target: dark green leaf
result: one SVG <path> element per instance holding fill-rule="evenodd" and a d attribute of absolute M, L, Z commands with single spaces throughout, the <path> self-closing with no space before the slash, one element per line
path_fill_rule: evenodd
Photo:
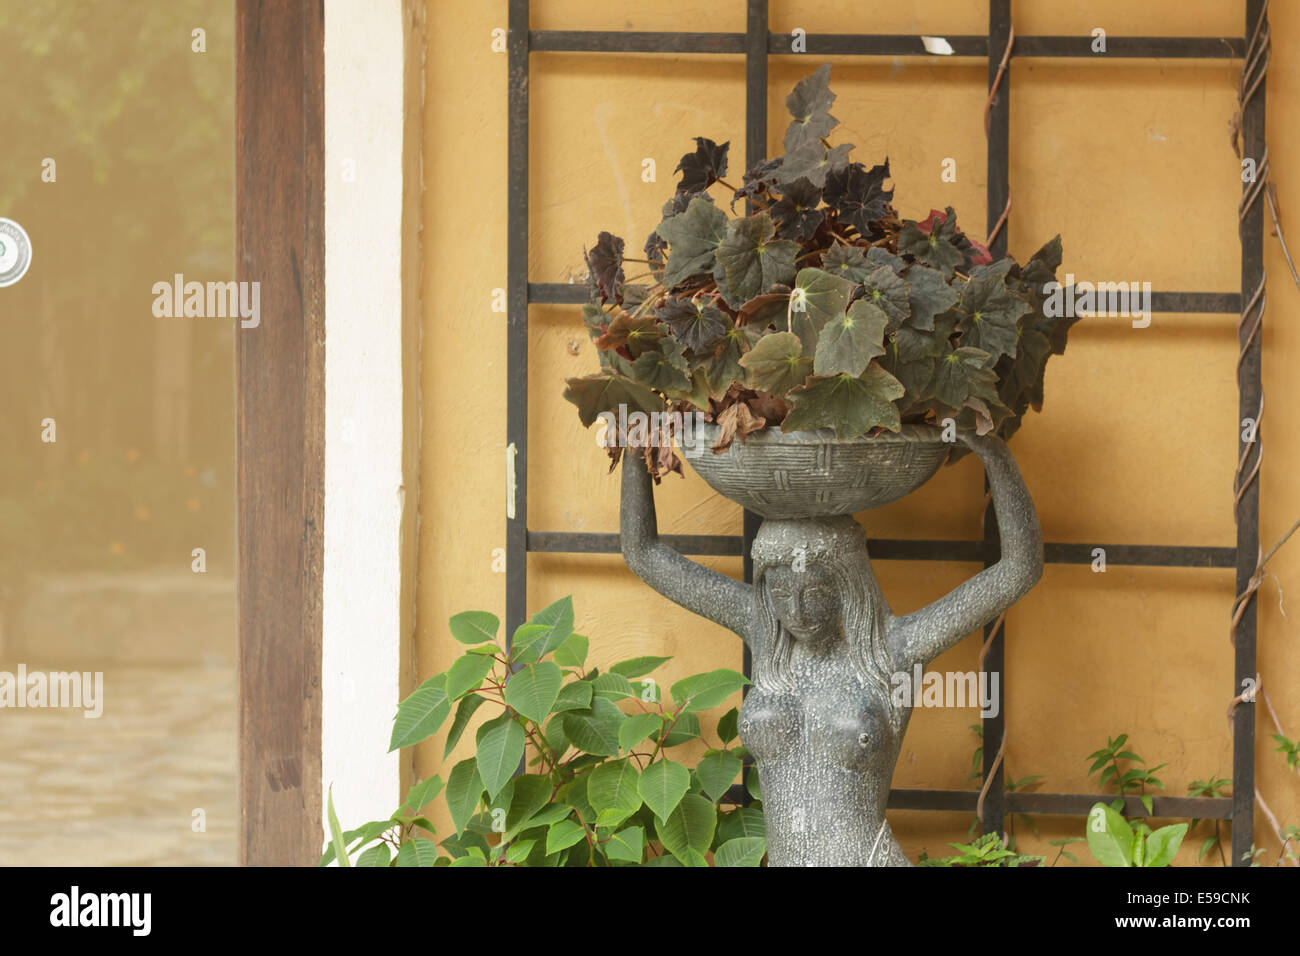
<path fill-rule="evenodd" d="M 661 282 L 665 288 L 672 288 L 694 275 L 713 272 L 716 251 L 727 236 L 727 215 L 710 202 L 697 196 L 692 198 L 685 212 L 664 219 L 655 230 L 671 246 Z"/>
<path fill-rule="evenodd" d="M 863 280 L 865 300 L 880 308 L 889 318 L 888 328 L 892 331 L 910 317 L 909 284 L 900 277 L 887 265 L 880 265 Z"/>
<path fill-rule="evenodd" d="M 737 735 L 738 711 L 736 708 L 732 708 L 718 720 L 717 731 L 719 737 L 724 744 L 736 739 Z"/>
<path fill-rule="evenodd" d="M 786 106 L 793 119 L 786 132 L 783 143 L 785 152 L 789 153 L 806 143 L 814 143 L 825 138 L 839 122 L 828 112 L 836 97 L 829 89 L 830 64 L 826 63 L 812 74 L 800 80 L 786 99 Z"/>
<path fill-rule="evenodd" d="M 596 246 L 584 255 L 589 271 L 589 280 L 595 293 L 599 296 L 602 302 L 621 300 L 620 289 L 625 278 L 623 270 L 624 240 L 602 230 L 599 234 Z"/>
<path fill-rule="evenodd" d="M 717 249 L 717 261 L 725 269 L 726 285 L 732 297 L 742 303 L 769 290 L 773 284 L 789 282 L 795 275 L 794 263 L 800 247 L 792 241 L 774 239 L 775 227 L 767 213 L 759 213 L 751 217 L 732 220 L 728 225 L 726 238 Z"/>
<path fill-rule="evenodd" d="M 871 359 L 886 353 L 883 344 L 885 330 L 889 320 L 885 312 L 869 299 L 860 299 L 853 302 L 847 312 L 836 316 L 823 327 L 819 335 L 814 361 L 814 373 L 820 376 L 846 375 L 856 379 L 864 373 Z"/>
<path fill-rule="evenodd" d="M 567 378 L 564 397 L 578 408 L 582 425 L 589 428 L 603 411 L 617 415 L 620 405 L 626 406 L 629 411 L 639 410 L 648 413 L 662 411 L 665 406 L 663 399 L 645 386 L 623 376 L 594 374 L 581 378 Z"/>
<path fill-rule="evenodd" d="M 887 158 L 884 163 L 873 167 L 869 170 L 861 163 L 852 163 L 841 170 L 832 171 L 827 175 L 823 195 L 824 202 L 837 213 L 842 221 L 848 221 L 864 238 L 872 234 L 871 223 L 881 220 L 887 215 L 893 190 L 884 190 L 883 183 L 890 176 L 889 163 Z"/>
<path fill-rule="evenodd" d="M 966 315 L 962 325 L 963 334 L 962 343 L 983 350 L 995 359 L 1005 354 L 1016 355 L 1019 317 L 1030 311 L 1030 306 L 1019 297 L 1010 293 L 1001 279 L 972 279 L 962 290 L 959 309 Z"/>
<path fill-rule="evenodd" d="M 903 385 L 874 361 L 861 377 L 839 375 L 811 378 L 805 385 L 791 391 L 788 399 L 794 404 L 782 425 L 783 431 L 828 428 L 834 429 L 837 437 L 843 439 L 859 437 L 877 426 L 897 433 L 901 426 L 898 408 L 892 402 L 906 393 Z"/>
<path fill-rule="evenodd" d="M 676 339 L 693 352 L 702 353 L 714 347 L 730 329 L 730 321 L 727 315 L 706 300 L 667 299 L 655 313 L 656 318 L 666 323 Z"/>
<path fill-rule="evenodd" d="M 741 358 L 740 363 L 749 373 L 749 384 L 754 388 L 779 396 L 786 394 L 790 389 L 802 384 L 813 371 L 813 359 L 803 356 L 803 348 L 798 336 L 790 332 L 775 332 L 762 337 L 750 351 Z"/>
<path fill-rule="evenodd" d="M 844 314 L 856 286 L 855 282 L 816 268 L 804 268 L 797 274 L 790 304 L 791 330 L 799 336 L 805 355 L 812 355 L 816 349 L 818 335 L 826 323 Z"/>
<path fill-rule="evenodd" d="M 825 185 L 828 173 L 842 170 L 849 165 L 849 155 L 853 147 L 849 144 L 843 144 L 828 150 L 821 142 L 811 141 L 803 144 L 787 154 L 775 174 L 778 182 L 785 188 L 782 193 L 783 197 L 788 197 L 790 187 L 801 181 L 807 182 L 810 187 L 817 190 L 817 197 L 807 208 L 811 211 L 820 199 L 820 190 Z M 796 236 L 791 235 L 791 231 L 783 231 L 781 235 L 809 239 L 824 217 L 824 213 L 818 213 L 810 228 Z M 780 214 L 773 207 L 773 214 L 780 218 Z"/>
<path fill-rule="evenodd" d="M 690 194 L 701 192 L 726 175 L 729 142 L 720 146 L 711 140 L 701 137 L 695 137 L 696 149 L 693 153 L 685 154 L 674 171 L 683 173 L 677 185 L 677 192 Z"/>
<path fill-rule="evenodd" d="M 830 274 L 847 279 L 854 283 L 860 282 L 876 268 L 864 255 L 860 247 L 846 245 L 833 245 L 822 255 L 822 269 Z"/>

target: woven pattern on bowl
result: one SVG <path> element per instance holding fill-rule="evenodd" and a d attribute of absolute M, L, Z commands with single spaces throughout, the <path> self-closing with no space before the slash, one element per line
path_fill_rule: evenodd
<path fill-rule="evenodd" d="M 715 455 L 710 449 L 718 434 L 717 425 L 707 424 L 696 428 L 692 441 L 683 445 L 687 461 L 714 490 L 766 518 L 797 518 L 850 514 L 888 504 L 918 488 L 936 473 L 950 450 L 937 426 L 904 425 L 898 434 L 885 432 L 876 437 L 839 440 L 830 429 L 786 433 L 771 427 L 734 442 L 727 451 Z"/>

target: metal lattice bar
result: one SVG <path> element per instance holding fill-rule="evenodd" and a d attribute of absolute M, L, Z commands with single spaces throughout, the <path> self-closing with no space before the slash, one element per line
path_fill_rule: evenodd
<path fill-rule="evenodd" d="M 1242 298 L 1237 292 L 1152 292 L 1151 294 L 1151 312 L 1157 313 L 1200 314 L 1240 314 Z M 528 283 L 529 302 L 533 304 L 584 304 L 589 300 L 585 285 L 576 283 Z M 1067 287 L 1064 291 L 1067 298 L 1073 294 L 1072 287 Z"/>
<path fill-rule="evenodd" d="M 1236 568 L 1237 562 L 1236 548 L 1205 546 L 1140 545 L 1092 543 L 1046 543 L 1045 562 L 1055 564 L 1089 565 L 1096 560 L 1095 548 L 1104 550 L 1106 565 L 1164 567 Z M 868 548 L 873 560 L 897 560 L 983 562 L 987 547 L 984 541 L 878 538 L 868 538 Z M 531 532 L 527 536 L 528 551 L 536 553 L 620 554 L 619 536 L 615 533 Z M 698 535 L 661 535 L 662 541 L 681 554 L 700 556 L 744 556 L 745 540 L 741 535 Z"/>

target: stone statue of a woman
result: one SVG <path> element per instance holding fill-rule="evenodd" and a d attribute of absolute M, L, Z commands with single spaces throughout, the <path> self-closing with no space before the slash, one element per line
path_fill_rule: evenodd
<path fill-rule="evenodd" d="M 753 653 L 754 681 L 740 711 L 739 733 L 757 763 L 767 823 L 768 859 L 771 866 L 910 866 L 884 819 L 887 796 L 911 709 L 892 702 L 891 675 L 925 665 L 1015 602 L 1035 584 L 1042 573 L 1042 540 L 1035 509 L 1011 454 L 1000 439 L 960 433 L 960 440 L 984 461 L 1001 539 L 1001 559 L 935 602 L 909 615 L 892 615 L 872 571 L 863 530 L 851 516 L 765 520 L 753 541 L 754 583 L 746 584 L 690 561 L 659 540 L 650 476 L 637 455 L 625 456 L 622 481 L 621 548 L 628 566 L 651 587 L 680 605 L 737 633 Z"/>

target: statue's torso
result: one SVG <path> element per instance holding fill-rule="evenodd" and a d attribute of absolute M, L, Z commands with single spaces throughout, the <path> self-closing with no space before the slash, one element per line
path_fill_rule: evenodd
<path fill-rule="evenodd" d="M 882 827 L 888 791 L 901 743 L 903 721 L 895 731 L 888 695 L 865 684 L 845 656 L 791 663 L 791 690 L 755 685 L 747 695 L 740 712 L 739 735 L 758 765 L 765 816 L 786 824 L 768 828 L 770 865 L 907 865 L 887 827 Z"/>

